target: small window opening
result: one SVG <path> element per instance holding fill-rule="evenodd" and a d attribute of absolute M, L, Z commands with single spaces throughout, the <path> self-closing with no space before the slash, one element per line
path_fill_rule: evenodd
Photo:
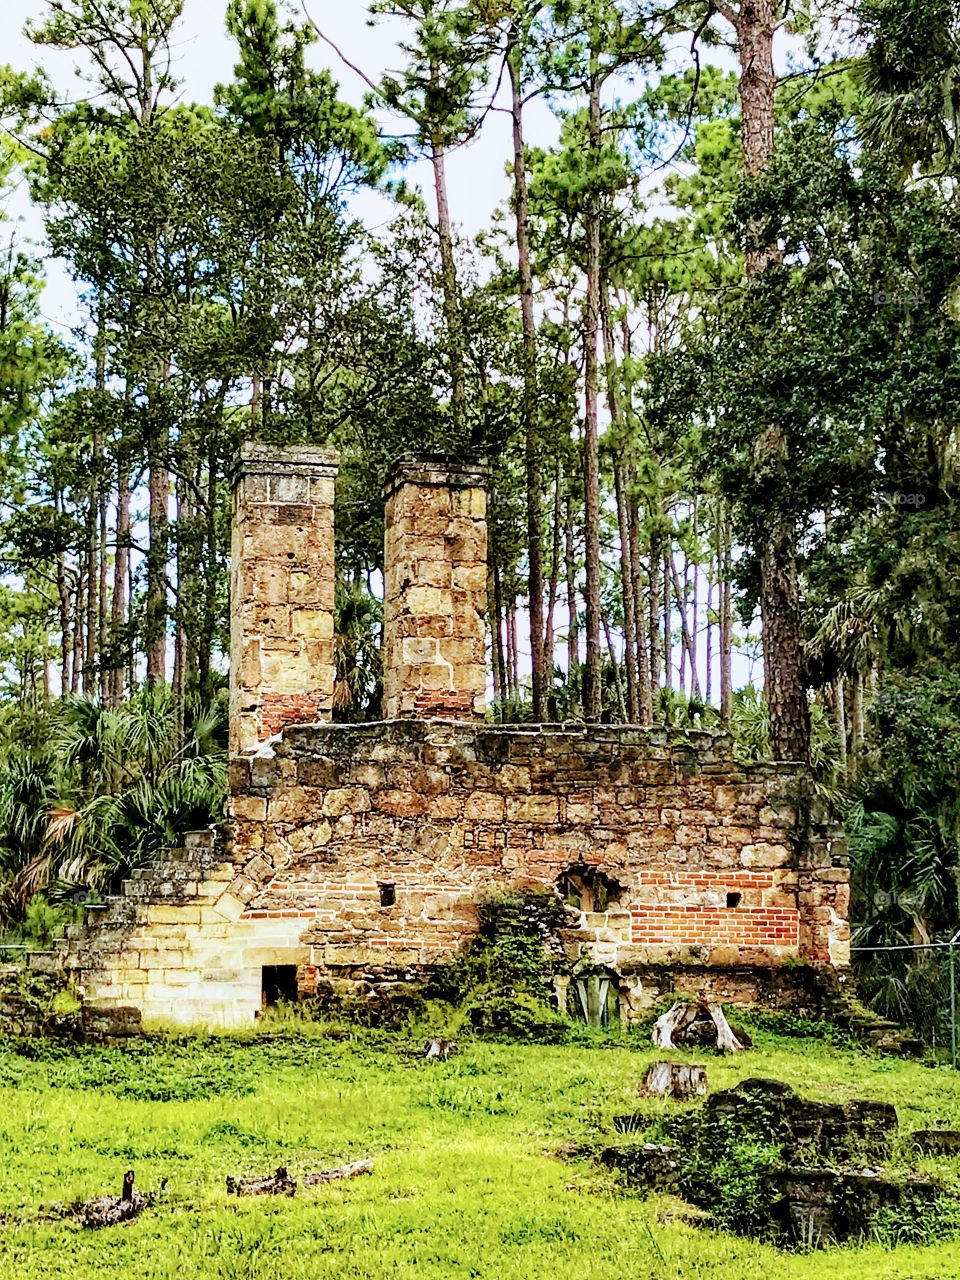
<path fill-rule="evenodd" d="M 281 1002 L 296 1002 L 299 996 L 296 965 L 269 965 L 262 968 L 262 1003 L 264 1007 L 274 1007 Z"/>
<path fill-rule="evenodd" d="M 389 907 L 395 905 L 396 901 L 396 886 L 392 883 L 381 883 L 379 886 L 380 904 L 384 907 Z"/>
<path fill-rule="evenodd" d="M 567 905 L 582 912 L 597 912 L 602 913 L 617 905 L 622 888 L 618 883 L 601 871 L 592 867 L 574 867 L 561 874 L 557 882 L 557 889 L 560 896 Z"/>
<path fill-rule="evenodd" d="M 739 907 L 742 897 L 741 893 L 737 892 L 728 892 L 726 896 L 726 907 L 732 909 Z"/>

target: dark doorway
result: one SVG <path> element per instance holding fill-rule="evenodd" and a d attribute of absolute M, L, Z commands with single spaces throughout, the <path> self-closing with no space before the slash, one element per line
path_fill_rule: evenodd
<path fill-rule="evenodd" d="M 297 965 L 269 965 L 262 968 L 262 1003 L 265 1008 L 275 1006 L 281 1002 L 295 1002 L 298 998 Z"/>

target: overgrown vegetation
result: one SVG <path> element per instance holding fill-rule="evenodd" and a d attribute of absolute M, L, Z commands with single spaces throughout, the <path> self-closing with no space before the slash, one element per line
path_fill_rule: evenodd
<path fill-rule="evenodd" d="M 457 1007 L 467 1026 L 477 1033 L 544 1042 L 563 1039 L 569 1030 L 569 1022 L 556 1007 L 552 976 L 566 967 L 557 938 L 557 930 L 569 924 L 568 910 L 554 893 L 532 892 L 489 893 L 478 906 L 478 933 L 452 964 L 442 969 L 434 981 L 433 993 Z"/>

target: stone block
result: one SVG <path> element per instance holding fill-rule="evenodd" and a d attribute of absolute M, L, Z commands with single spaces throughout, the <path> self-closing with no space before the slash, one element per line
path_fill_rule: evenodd
<path fill-rule="evenodd" d="M 291 612 L 291 630 L 294 635 L 316 640 L 332 640 L 334 633 L 334 619 L 332 614 L 329 610 L 315 607 L 294 607 Z"/>
<path fill-rule="evenodd" d="M 225 892 L 215 903 L 213 909 L 219 917 L 229 921 L 238 921 L 244 912 L 246 904 L 229 892 Z"/>
<path fill-rule="evenodd" d="M 267 802 L 264 797 L 250 795 L 236 794 L 230 797 L 229 806 L 231 816 L 243 820 L 255 822 L 266 822 L 267 810 Z"/>

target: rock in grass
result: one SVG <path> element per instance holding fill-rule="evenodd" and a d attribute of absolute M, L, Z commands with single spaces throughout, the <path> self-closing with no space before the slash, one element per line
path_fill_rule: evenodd
<path fill-rule="evenodd" d="M 441 1037 L 432 1037 L 425 1042 L 421 1056 L 427 1061 L 436 1060 L 445 1061 L 460 1051 L 457 1044 L 452 1040 Z"/>

